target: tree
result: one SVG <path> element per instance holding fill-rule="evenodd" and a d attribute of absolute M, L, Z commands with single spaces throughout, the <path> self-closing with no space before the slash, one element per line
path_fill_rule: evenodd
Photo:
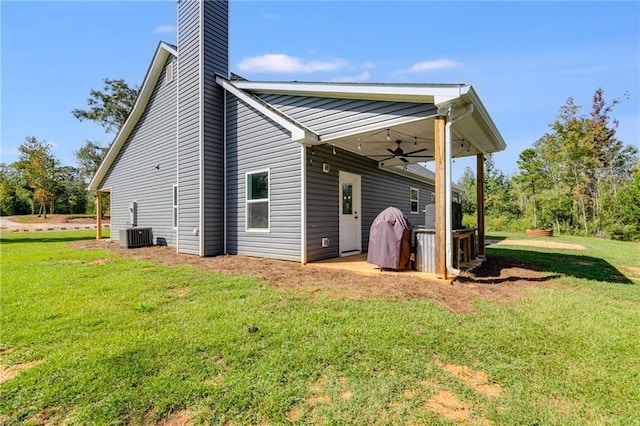
<path fill-rule="evenodd" d="M 519 174 L 514 177 L 514 181 L 518 184 L 523 194 L 530 199 L 533 209 L 533 226 L 535 230 L 538 226 L 538 222 L 537 207 L 538 209 L 537 197 L 542 190 L 546 187 L 547 181 L 547 171 L 542 160 L 535 149 L 529 148 L 521 152 L 517 163 L 519 167 Z"/>
<path fill-rule="evenodd" d="M 623 235 L 624 239 L 640 238 L 640 166 L 638 166 L 633 174 L 633 180 L 619 193 L 620 205 L 620 209 L 625 223 L 627 223 L 630 228 L 629 235 Z"/>
<path fill-rule="evenodd" d="M 501 170 L 497 168 L 492 154 L 485 155 L 484 170 L 484 174 L 485 214 L 495 218 L 502 217 L 506 219 L 513 219 L 519 217 L 521 213 L 516 200 L 517 199 L 513 194 L 513 189 L 511 181 L 504 174 Z"/>
<path fill-rule="evenodd" d="M 466 167 L 457 183 L 462 189 L 461 196 L 461 201 L 463 213 L 469 215 L 475 214 L 477 210 L 477 204 L 476 177 L 473 171 L 470 167 Z"/>
<path fill-rule="evenodd" d="M 80 176 L 87 184 L 95 174 L 105 155 L 108 149 L 95 142 L 87 141 L 81 148 L 74 152 L 78 166 Z"/>
<path fill-rule="evenodd" d="M 28 188 L 23 178 L 22 174 L 13 164 L 9 165 L 2 163 L 0 166 L 0 214 L 4 216 L 27 214 L 33 210 L 31 192 Z"/>
<path fill-rule="evenodd" d="M 50 211 L 53 211 L 53 203 L 55 195 L 56 179 L 56 175 L 58 164 L 57 160 L 51 151 L 52 145 L 45 141 L 40 141 L 30 135 L 18 148 L 20 155 L 19 160 L 15 163 L 15 167 L 22 172 L 27 186 L 31 191 L 31 197 L 33 201 L 32 208 L 32 215 L 34 212 L 34 206 L 36 202 L 40 204 L 40 212 L 46 219 L 46 211 L 47 205 L 50 205 Z"/>
<path fill-rule="evenodd" d="M 81 109 L 76 109 L 72 110 L 73 116 L 81 121 L 90 120 L 95 122 L 104 127 L 106 132 L 118 131 L 126 120 L 136 100 L 139 90 L 137 86 L 130 88 L 123 79 L 111 79 L 105 78 L 103 90 L 101 91 L 93 89 L 90 92 L 90 97 L 86 99 L 89 109 L 85 110 Z"/>
<path fill-rule="evenodd" d="M 610 236 L 620 227 L 618 190 L 628 184 L 631 175 L 630 171 L 638 162 L 638 152 L 634 147 L 624 145 L 616 136 L 617 120 L 610 118 L 612 110 L 620 101 L 616 98 L 610 103 L 605 102 L 602 89 L 597 89 L 593 96 L 590 115 L 579 115 L 580 106 L 575 105 L 572 98 L 568 98 L 550 127 L 552 131 L 535 142 L 534 147 L 548 172 L 549 182 L 546 186 L 554 189 L 544 192 L 552 195 L 555 202 L 562 202 L 564 206 L 555 206 L 553 210 L 567 218 L 568 230 L 582 230 L 586 235 L 599 236 Z M 570 197 L 561 196 L 562 192 Z M 560 224 L 556 217 L 555 223 Z"/>

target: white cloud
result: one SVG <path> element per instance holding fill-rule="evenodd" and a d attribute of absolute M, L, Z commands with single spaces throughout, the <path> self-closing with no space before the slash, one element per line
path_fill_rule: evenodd
<path fill-rule="evenodd" d="M 266 19 L 270 19 L 269 20 L 273 19 L 277 19 L 279 16 L 273 13 L 266 13 L 262 16 Z"/>
<path fill-rule="evenodd" d="M 249 72 L 279 72 L 283 73 L 306 72 L 331 71 L 343 68 L 347 65 L 347 62 L 342 60 L 326 61 L 310 60 L 312 61 L 304 61 L 298 58 L 289 56 L 285 54 L 266 54 L 261 56 L 246 58 L 241 61 L 238 66 L 240 71 Z"/>
<path fill-rule="evenodd" d="M 369 80 L 371 76 L 369 72 L 367 71 L 363 71 L 363 72 L 359 74 L 354 76 L 350 76 L 338 77 L 331 80 L 333 82 L 362 82 L 367 81 Z"/>
<path fill-rule="evenodd" d="M 162 25 L 155 28 L 154 33 L 159 34 L 175 33 L 176 29 L 175 25 L 169 24 L 165 24 L 167 25 Z"/>
<path fill-rule="evenodd" d="M 420 72 L 451 68 L 455 67 L 459 65 L 457 62 L 447 59 L 437 59 L 439 60 L 426 61 L 417 63 L 410 67 L 406 72 Z"/>

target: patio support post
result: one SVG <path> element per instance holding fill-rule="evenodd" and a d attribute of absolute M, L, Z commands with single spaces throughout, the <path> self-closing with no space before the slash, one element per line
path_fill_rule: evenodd
<path fill-rule="evenodd" d="M 96 195 L 96 200 L 95 204 L 96 212 L 96 239 L 100 240 L 102 237 L 102 202 L 101 197 L 102 199 L 102 192 L 97 190 Z"/>
<path fill-rule="evenodd" d="M 481 153 L 477 155 L 476 177 L 477 176 L 476 188 L 477 192 L 477 229 L 478 233 L 477 246 L 477 255 L 484 257 L 485 253 L 485 225 L 484 220 L 485 216 L 484 209 L 484 154 Z"/>
<path fill-rule="evenodd" d="M 446 118 L 442 116 L 434 117 L 434 138 L 435 180 L 435 257 L 435 271 L 438 278 L 447 280 L 446 255 L 446 210 L 445 178 L 447 171 L 447 165 L 445 159 L 445 128 Z"/>

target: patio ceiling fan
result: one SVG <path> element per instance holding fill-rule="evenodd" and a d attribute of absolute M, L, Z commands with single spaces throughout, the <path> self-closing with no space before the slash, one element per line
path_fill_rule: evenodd
<path fill-rule="evenodd" d="M 387 150 L 392 156 L 380 155 L 372 155 L 369 157 L 381 157 L 385 156 L 386 158 L 381 159 L 380 161 L 384 161 L 395 158 L 398 158 L 405 163 L 409 162 L 406 158 L 418 158 L 431 159 L 434 157 L 430 155 L 415 155 L 429 150 L 426 148 L 420 149 L 408 152 L 404 152 L 401 146 L 403 140 L 396 140 L 397 147 L 395 149 L 387 148 Z"/>

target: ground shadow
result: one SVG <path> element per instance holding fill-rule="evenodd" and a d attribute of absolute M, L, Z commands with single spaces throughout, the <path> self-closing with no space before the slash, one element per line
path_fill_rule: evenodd
<path fill-rule="evenodd" d="M 461 273 L 454 281 L 454 284 L 468 284 L 497 285 L 509 283 L 542 283 L 559 277 L 559 274 L 546 274 L 534 265 L 515 259 L 509 257 L 495 256 L 487 256 L 484 262 L 470 271 Z"/>
<path fill-rule="evenodd" d="M 512 249 L 493 247 L 486 247 L 486 254 L 488 258 L 494 256 L 511 259 L 517 262 L 522 262 L 530 264 L 536 271 L 568 276 L 580 279 L 585 279 L 617 284 L 627 284 L 634 285 L 635 283 L 628 278 L 621 272 L 604 259 L 582 255 L 567 254 L 555 252 L 546 252 L 517 249 Z"/>

